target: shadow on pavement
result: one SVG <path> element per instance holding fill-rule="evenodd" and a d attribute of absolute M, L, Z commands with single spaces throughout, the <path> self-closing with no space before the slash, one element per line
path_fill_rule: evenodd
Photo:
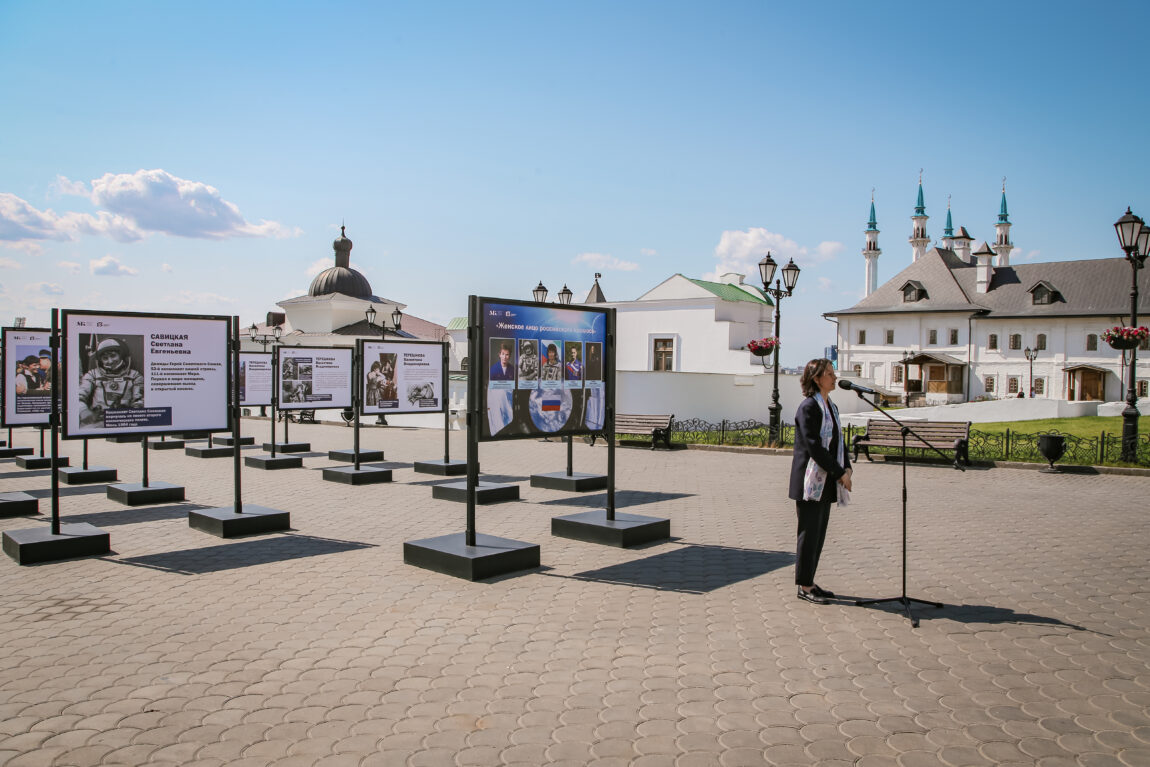
<path fill-rule="evenodd" d="M 791 552 L 769 551 L 710 545 L 682 544 L 682 548 L 641 559 L 562 577 L 568 577 L 579 580 L 644 587 L 664 591 L 698 594 L 706 593 L 792 565 L 795 557 Z"/>
<path fill-rule="evenodd" d="M 345 541 L 289 533 L 270 538 L 141 556 L 107 560 L 116 563 L 186 575 L 195 575 L 322 555 L 333 554 L 367 548 L 375 548 L 374 544 Z"/>
<path fill-rule="evenodd" d="M 47 476 L 51 476 L 51 469 L 30 469 L 11 472 L 0 473 L 0 479 L 22 478 Z"/>
<path fill-rule="evenodd" d="M 106 482 L 89 485 L 73 487 L 67 486 L 63 486 L 59 487 L 59 497 L 74 496 L 92 494 L 106 494 L 108 485 L 117 483 Z M 51 498 L 52 492 L 50 488 L 44 489 L 35 489 L 23 491 L 32 496 L 41 499 L 46 499 Z"/>
<path fill-rule="evenodd" d="M 693 494 L 677 493 L 617 490 L 615 496 L 616 509 L 690 497 Z M 538 502 L 542 505 L 555 505 L 594 508 L 605 508 L 607 500 L 606 492 L 593 495 L 581 495 Z"/>
<path fill-rule="evenodd" d="M 61 516 L 61 521 L 66 524 L 87 523 L 97 527 L 103 527 L 173 519 L 186 519 L 188 512 L 211 507 L 202 504 L 188 503 L 178 503 L 144 507 L 125 507 L 121 510 L 72 515 Z"/>

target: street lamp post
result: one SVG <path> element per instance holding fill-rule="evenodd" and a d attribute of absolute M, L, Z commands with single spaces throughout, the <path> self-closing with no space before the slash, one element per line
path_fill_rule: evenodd
<path fill-rule="evenodd" d="M 542 303 L 546 302 L 549 292 L 540 280 L 536 287 L 532 291 L 533 298 L 538 303 Z M 557 295 L 560 304 L 565 305 L 571 304 L 573 297 L 573 293 L 565 283 L 563 287 Z"/>
<path fill-rule="evenodd" d="M 777 266 L 769 251 L 758 264 L 764 292 L 773 297 L 775 305 L 774 334 L 776 338 L 781 340 L 780 325 L 780 306 L 782 298 L 791 296 L 801 269 L 790 259 L 788 263 L 781 271 L 782 281 L 774 279 Z M 772 403 L 769 407 L 768 441 L 775 446 L 781 444 L 781 413 L 782 407 L 779 401 L 778 377 L 779 373 L 779 344 L 775 345 L 773 357 L 774 368 L 773 376 Z M 771 286 L 772 279 L 776 285 Z"/>
<path fill-rule="evenodd" d="M 1030 380 L 1029 389 L 1029 397 L 1034 399 L 1035 393 L 1034 384 L 1033 365 L 1038 355 L 1038 349 L 1031 349 L 1029 346 L 1024 349 L 1024 354 L 1029 363 Z"/>
<path fill-rule="evenodd" d="M 391 330 L 397 334 L 401 331 L 402 317 L 402 313 L 397 306 L 391 314 L 392 326 Z M 377 313 L 372 304 L 369 304 L 364 314 L 369 326 L 374 331 Z M 385 321 L 379 325 L 381 336 L 385 336 L 388 329 Z"/>
<path fill-rule="evenodd" d="M 1138 328 L 1138 271 L 1142 268 L 1150 247 L 1150 229 L 1141 218 L 1133 214 L 1128 206 L 1127 211 L 1114 225 L 1122 249 L 1132 268 L 1131 309 L 1130 327 Z M 1139 412 L 1137 407 L 1136 378 L 1137 345 L 1130 349 L 1130 360 L 1126 401 L 1127 405 L 1123 412 L 1123 428 L 1121 454 L 1121 461 L 1133 463 L 1137 463 L 1138 422 Z"/>

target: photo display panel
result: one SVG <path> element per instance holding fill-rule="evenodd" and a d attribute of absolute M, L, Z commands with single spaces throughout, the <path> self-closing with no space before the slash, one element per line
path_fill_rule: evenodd
<path fill-rule="evenodd" d="M 2 328 L 3 364 L 3 426 L 48 426 L 52 403 L 51 390 L 51 354 L 50 343 L 51 331 L 47 329 L 19 328 Z"/>
<path fill-rule="evenodd" d="M 327 409 L 344 409 L 352 407 L 352 371 L 353 347 L 289 347 L 281 346 L 276 348 L 278 359 L 278 378 L 276 382 L 278 394 L 278 410 Z"/>
<path fill-rule="evenodd" d="M 443 359 L 446 344 L 438 342 L 384 341 L 372 341 L 360 340 L 360 348 L 363 360 L 362 409 L 363 414 L 434 413 L 444 411 L 446 383 Z"/>
<path fill-rule="evenodd" d="M 162 434 L 187 431 L 223 431 L 229 428 L 228 394 L 230 385 L 229 344 L 230 318 L 209 316 L 109 313 L 65 310 L 62 315 L 64 391 L 64 439 L 133 434 Z"/>
<path fill-rule="evenodd" d="M 480 298 L 479 307 L 482 330 L 478 366 L 473 374 L 480 376 L 482 395 L 481 440 L 493 440 L 588 433 L 602 430 L 606 409 L 607 310 Z"/>
<path fill-rule="evenodd" d="M 239 390 L 240 406 L 268 406 L 272 404 L 273 381 L 273 354 L 269 352 L 240 352 Z"/>

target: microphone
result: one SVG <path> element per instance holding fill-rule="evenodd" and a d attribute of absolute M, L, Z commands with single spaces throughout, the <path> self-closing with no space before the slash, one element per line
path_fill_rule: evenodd
<path fill-rule="evenodd" d="M 845 390 L 852 390 L 860 393 L 864 393 L 874 395 L 879 393 L 873 389 L 861 386 L 849 380 L 838 380 L 838 387 Z"/>

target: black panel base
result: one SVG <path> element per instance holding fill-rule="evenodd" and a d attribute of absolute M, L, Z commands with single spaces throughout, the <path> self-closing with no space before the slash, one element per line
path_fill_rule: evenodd
<path fill-rule="evenodd" d="M 347 467 L 336 467 L 323 469 L 323 480 L 354 485 L 359 485 L 392 482 L 392 470 L 375 467 L 361 467 L 358 471 L 352 466 Z"/>
<path fill-rule="evenodd" d="M 479 481 L 476 490 L 476 503 L 480 505 L 519 500 L 520 487 L 515 484 L 504 484 Z M 464 480 L 433 486 L 433 498 L 467 503 L 467 482 Z"/>
<path fill-rule="evenodd" d="M 152 450 L 168 450 L 185 449 L 185 440 L 175 440 L 151 441 L 148 442 L 148 448 Z"/>
<path fill-rule="evenodd" d="M 49 526 L 3 532 L 3 551 L 19 564 L 24 565 L 109 553 L 110 549 L 110 537 L 108 533 L 87 523 L 61 525 L 59 535 L 53 535 Z"/>
<path fill-rule="evenodd" d="M 0 494 L 0 517 L 7 517 L 20 516 L 39 513 L 37 498 L 26 493 L 20 492 L 6 492 Z"/>
<path fill-rule="evenodd" d="M 211 441 L 213 445 L 224 446 L 231 446 L 235 445 L 233 436 L 228 435 L 226 436 L 219 436 L 213 437 Z M 250 436 L 241 436 L 238 443 L 242 446 L 255 444 L 255 438 Z"/>
<path fill-rule="evenodd" d="M 23 456 L 15 458 L 17 465 L 25 469 L 44 469 L 52 467 L 52 460 L 51 456 Z M 62 467 L 66 467 L 70 465 L 70 459 L 66 456 L 58 456 L 56 464 L 57 468 Z"/>
<path fill-rule="evenodd" d="M 79 467 L 58 469 L 58 476 L 65 484 L 72 485 L 87 484 L 105 482 L 118 482 L 118 470 L 114 468 L 95 466 L 90 466 L 86 469 Z"/>
<path fill-rule="evenodd" d="M 209 431 L 194 431 L 192 432 L 184 432 L 177 435 L 180 439 L 189 441 L 203 439 L 210 439 L 213 433 Z"/>
<path fill-rule="evenodd" d="M 146 487 L 139 483 L 124 483 L 108 486 L 106 493 L 108 499 L 130 506 L 135 506 L 158 503 L 185 501 L 185 487 L 173 485 L 169 483 L 153 481 Z"/>
<path fill-rule="evenodd" d="M 285 456 L 258 455 L 254 456 L 246 456 L 244 461 L 245 466 L 265 470 L 272 470 L 298 468 L 303 467 L 303 461 L 302 457 L 296 456 Z"/>
<path fill-rule="evenodd" d="M 404 563 L 471 581 L 484 579 L 522 570 L 537 568 L 540 564 L 540 545 L 476 533 L 476 546 L 466 546 L 464 533 L 456 533 L 443 536 L 404 543 Z"/>
<path fill-rule="evenodd" d="M 328 452 L 328 459 L 335 461 L 354 463 L 355 459 L 355 450 L 334 450 Z M 372 462 L 384 460 L 384 451 L 380 450 L 366 450 L 360 449 L 359 456 L 361 462 Z"/>
<path fill-rule="evenodd" d="M 302 442 L 291 442 L 287 443 L 275 443 L 275 448 L 276 452 L 290 453 L 303 452 L 308 452 L 312 449 L 310 443 Z M 272 443 L 262 443 L 262 449 L 270 453 L 272 449 Z"/>
<path fill-rule="evenodd" d="M 10 447 L 6 448 L 0 448 L 0 458 L 11 458 L 21 456 L 33 455 L 36 451 L 34 447 Z"/>
<path fill-rule="evenodd" d="M 444 476 L 460 476 L 466 474 L 467 464 L 465 460 L 452 460 L 445 462 L 442 460 L 434 460 L 430 461 L 417 461 L 414 465 L 414 470 L 418 473 L 423 473 Z"/>
<path fill-rule="evenodd" d="M 606 510 L 594 510 L 575 514 L 552 518 L 552 534 L 556 536 L 619 547 L 627 547 L 670 538 L 670 520 L 638 515 L 616 513 L 613 521 L 606 520 Z"/>
<path fill-rule="evenodd" d="M 532 475 L 530 479 L 532 487 L 574 492 L 581 492 L 606 489 L 608 485 L 608 475 L 603 475 L 573 472 L 570 476 L 565 471 Z"/>
<path fill-rule="evenodd" d="M 230 447 L 193 447 L 185 447 L 185 454 L 189 456 L 200 458 L 209 458 L 232 457 L 236 448 Z"/>
<path fill-rule="evenodd" d="M 290 530 L 290 513 L 261 506 L 244 504 L 241 514 L 236 514 L 234 506 L 220 507 L 189 512 L 189 527 L 223 538 L 228 538 Z"/>
<path fill-rule="evenodd" d="M 138 435 L 134 436 L 126 436 L 115 436 L 107 437 L 106 441 L 110 443 L 122 444 L 123 443 L 137 443 L 141 441 L 142 437 Z"/>

